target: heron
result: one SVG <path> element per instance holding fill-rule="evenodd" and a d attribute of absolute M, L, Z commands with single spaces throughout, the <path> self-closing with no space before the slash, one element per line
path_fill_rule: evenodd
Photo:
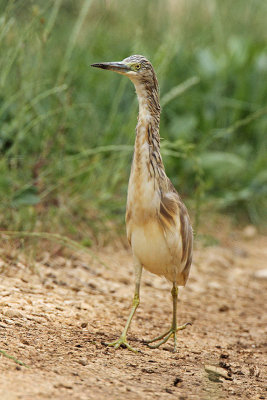
<path fill-rule="evenodd" d="M 137 352 L 127 341 L 127 333 L 133 317 L 140 302 L 140 283 L 143 268 L 159 276 L 163 276 L 172 283 L 171 293 L 173 304 L 173 310 L 171 327 L 165 333 L 145 342 L 150 348 L 157 348 L 168 341 L 172 336 L 174 340 L 174 353 L 177 349 L 177 332 L 186 328 L 191 323 L 187 322 L 179 327 L 177 323 L 177 313 L 178 287 L 186 285 L 192 261 L 193 233 L 188 212 L 177 191 L 166 174 L 160 151 L 160 137 L 159 132 L 160 118 L 159 87 L 156 75 L 151 63 L 143 55 L 133 55 L 119 62 L 103 62 L 90 65 L 94 67 L 111 71 L 127 76 L 134 83 L 139 105 L 139 110 L 135 141 L 134 151 L 128 187 L 126 214 L 126 228 L 127 238 L 132 249 L 135 271 L 135 288 L 132 306 L 128 319 L 120 337 L 107 345 L 117 348 L 121 346 L 130 350 Z"/>

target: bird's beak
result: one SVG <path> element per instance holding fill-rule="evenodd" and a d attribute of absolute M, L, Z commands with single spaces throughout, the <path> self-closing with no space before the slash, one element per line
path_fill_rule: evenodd
<path fill-rule="evenodd" d="M 126 64 L 122 62 L 103 62 L 105 63 L 101 63 L 91 64 L 92 67 L 94 67 L 108 70 L 113 71 L 124 74 L 130 71 L 130 67 Z"/>

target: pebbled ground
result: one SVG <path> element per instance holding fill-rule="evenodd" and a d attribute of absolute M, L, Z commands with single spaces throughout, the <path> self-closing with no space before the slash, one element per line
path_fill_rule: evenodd
<path fill-rule="evenodd" d="M 133 288 L 132 258 L 129 251 L 116 246 L 96 250 L 97 255 L 105 265 L 86 256 L 51 246 L 50 250 L 41 250 L 34 257 L 3 241 L 0 253 L 0 349 L 26 364 L 27 368 L 0 354 L 0 400 L 21 399 L 25 400 L 58 399 L 70 400 L 107 399 L 113 400 L 122 399 L 267 399 L 267 360 L 266 356 L 267 336 L 267 301 L 266 292 L 267 280 L 260 271 L 266 269 L 267 251 L 267 238 L 259 235 L 244 240 L 243 232 L 229 232 L 218 233 L 220 245 L 209 247 L 196 243 L 194 262 L 188 285 L 180 291 L 178 322 L 183 323 L 191 320 L 194 325 L 179 333 L 179 350 L 175 355 L 172 351 L 172 341 L 155 350 L 148 349 L 141 341 L 160 334 L 169 327 L 171 320 L 171 285 L 164 279 L 145 272 L 143 277 L 141 291 L 141 302 L 128 336 L 129 342 L 141 352 L 134 354 L 125 349 L 108 348 L 102 343 L 114 340 L 120 334 L 129 312 Z M 220 366 L 225 376 L 207 372 L 204 366 Z"/>

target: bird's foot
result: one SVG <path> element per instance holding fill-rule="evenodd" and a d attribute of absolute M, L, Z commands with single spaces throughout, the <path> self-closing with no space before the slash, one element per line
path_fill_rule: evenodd
<path fill-rule="evenodd" d="M 174 350 L 172 351 L 176 352 L 177 340 L 177 331 L 182 330 L 184 330 L 188 325 L 192 325 L 190 322 L 188 323 L 184 323 L 186 324 L 176 327 L 178 326 L 173 326 L 166 332 L 161 335 L 156 337 L 151 340 L 145 342 L 149 348 L 154 349 L 158 348 L 163 344 L 167 342 L 173 335 L 174 339 Z M 157 344 L 151 345 L 151 343 L 155 343 L 153 342 L 158 342 Z"/>
<path fill-rule="evenodd" d="M 136 349 L 131 346 L 127 341 L 125 336 L 120 336 L 116 341 L 109 343 L 105 343 L 106 346 L 113 347 L 116 349 L 120 348 L 118 347 L 128 348 L 129 350 L 134 352 L 137 353 L 140 351 Z"/>

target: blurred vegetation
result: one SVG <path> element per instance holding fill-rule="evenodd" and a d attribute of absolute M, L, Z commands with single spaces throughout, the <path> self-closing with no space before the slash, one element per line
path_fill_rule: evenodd
<path fill-rule="evenodd" d="M 267 177 L 267 30 L 266 26 L 267 2 L 262 0 L 168 0 L 136 0 L 130 3 L 119 0 L 64 0 L 30 1 L 0 0 L 0 225 L 1 229 L 56 232 L 70 235 L 88 246 L 102 234 L 115 229 L 120 232 L 123 226 L 127 186 L 133 148 L 137 110 L 137 101 L 131 82 L 121 76 L 88 68 L 91 62 L 120 60 L 132 54 L 143 54 L 151 60 L 158 74 L 163 107 L 161 124 L 162 152 L 168 174 L 193 213 L 196 224 L 205 210 L 230 212 L 233 218 L 258 224 L 262 222 L 266 211 Z"/>

